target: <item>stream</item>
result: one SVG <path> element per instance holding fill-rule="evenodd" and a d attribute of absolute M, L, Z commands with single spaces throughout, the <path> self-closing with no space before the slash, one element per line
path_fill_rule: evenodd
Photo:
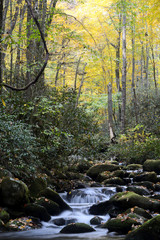
<path fill-rule="evenodd" d="M 119 236 L 112 233 L 108 233 L 108 230 L 100 228 L 93 226 L 96 230 L 95 232 L 78 234 L 61 234 L 60 231 L 64 226 L 58 226 L 53 223 L 56 219 L 65 221 L 65 225 L 69 223 L 78 222 L 83 223 L 90 224 L 90 220 L 95 216 L 89 214 L 88 211 L 89 207 L 95 203 L 105 201 L 109 199 L 112 195 L 116 193 L 116 187 L 95 187 L 91 188 L 79 189 L 73 190 L 73 192 L 69 194 L 65 192 L 60 194 L 60 195 L 71 207 L 73 211 L 65 211 L 57 216 L 53 216 L 49 222 L 42 222 L 42 228 L 40 229 L 31 230 L 20 232 L 14 232 L 0 233 L 0 239 L 3 240 L 42 240 L 46 240 L 50 239 L 57 240 L 102 240 L 120 240 L 124 239 L 124 236 Z M 109 218 L 108 214 L 104 216 L 98 216 L 103 219 L 102 223 L 107 221 Z"/>

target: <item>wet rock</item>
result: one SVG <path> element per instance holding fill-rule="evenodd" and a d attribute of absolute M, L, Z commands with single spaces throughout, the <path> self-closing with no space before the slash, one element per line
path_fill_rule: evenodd
<path fill-rule="evenodd" d="M 145 172 L 141 174 L 137 174 L 139 175 L 133 177 L 133 181 L 135 182 L 148 181 L 155 183 L 157 182 L 157 176 L 155 172 Z"/>
<path fill-rule="evenodd" d="M 134 217 L 120 215 L 118 215 L 117 218 L 113 218 L 108 220 L 103 226 L 103 228 L 107 228 L 109 231 L 110 232 L 116 232 L 120 234 L 124 234 L 129 233 L 127 232 L 131 230 L 133 225 L 140 225 L 140 224 L 137 220 L 135 216 Z"/>
<path fill-rule="evenodd" d="M 130 164 L 126 166 L 126 170 L 143 170 L 143 166 L 140 164 Z"/>
<path fill-rule="evenodd" d="M 124 180 L 123 180 L 119 177 L 112 177 L 114 178 L 107 179 L 104 181 L 104 185 L 110 184 L 119 185 L 124 185 L 125 184 Z"/>
<path fill-rule="evenodd" d="M 0 207 L 0 219 L 5 223 L 9 221 L 10 217 L 9 213 L 4 209 L 1 209 Z"/>
<path fill-rule="evenodd" d="M 92 232 L 96 230 L 87 224 L 81 223 L 71 223 L 73 224 L 69 224 L 63 228 L 62 229 L 60 232 L 61 233 L 65 233 L 69 234 L 74 233 L 79 233 Z"/>
<path fill-rule="evenodd" d="M 46 198 L 51 200 L 59 205 L 60 209 L 61 212 L 65 210 L 71 210 L 70 206 L 66 203 L 65 202 L 59 195 L 58 193 L 49 188 L 46 188 L 46 189 L 40 192 L 40 196 L 44 196 Z"/>
<path fill-rule="evenodd" d="M 150 195 L 150 191 L 146 188 L 141 186 L 128 186 L 127 189 L 127 191 L 131 191 L 136 193 L 140 195 Z"/>
<path fill-rule="evenodd" d="M 125 211 L 125 214 L 131 213 L 135 213 L 140 216 L 141 216 L 146 219 L 151 219 L 152 217 L 152 215 L 150 213 L 143 209 L 136 206 L 135 207 L 128 209 Z"/>
<path fill-rule="evenodd" d="M 85 173 L 91 166 L 91 163 L 89 161 L 85 160 L 83 162 L 82 160 L 79 164 L 78 162 L 77 169 L 77 171 L 81 173 Z"/>
<path fill-rule="evenodd" d="M 93 183 L 92 182 L 91 187 L 102 187 L 102 184 L 97 182 Z"/>
<path fill-rule="evenodd" d="M 61 226 L 65 225 L 65 219 L 63 218 L 57 218 L 59 219 L 55 219 L 52 221 L 55 225 L 59 226 Z"/>
<path fill-rule="evenodd" d="M 159 182 L 155 184 L 155 191 L 160 191 L 160 182 Z"/>
<path fill-rule="evenodd" d="M 11 219 L 5 226 L 5 227 L 7 230 L 8 231 L 22 231 L 34 229 L 40 228 L 43 225 L 40 222 L 36 221 L 35 222 L 32 218 L 28 218 L 24 217 L 22 218 L 15 219 L 13 220 Z"/>
<path fill-rule="evenodd" d="M 59 205 L 51 200 L 44 197 L 42 197 L 38 199 L 34 202 L 37 204 L 41 206 L 45 207 L 45 208 L 50 215 L 54 216 L 59 214 L 60 212 L 60 210 Z"/>
<path fill-rule="evenodd" d="M 38 218 L 42 221 L 46 221 L 46 222 L 50 220 L 51 218 L 47 211 L 44 207 L 34 203 L 35 204 L 27 204 L 24 209 L 27 216 L 32 216 Z"/>
<path fill-rule="evenodd" d="M 89 213 L 93 215 L 106 215 L 110 209 L 111 207 L 110 201 L 104 201 L 106 202 L 101 202 L 97 204 L 92 205 L 89 209 Z"/>
<path fill-rule="evenodd" d="M 31 196 L 35 197 L 38 196 L 39 193 L 43 190 L 47 188 L 47 183 L 45 179 L 40 177 L 37 177 L 33 179 L 29 188 Z"/>
<path fill-rule="evenodd" d="M 5 206 L 9 206 L 14 207 L 12 206 L 19 207 L 29 202 L 29 192 L 28 188 L 25 183 L 19 180 L 18 180 L 11 178 L 7 177 L 3 179 L 1 183 L 1 187 L 2 201 Z"/>
<path fill-rule="evenodd" d="M 140 207 L 144 209 L 148 209 L 152 211 L 159 212 L 160 210 L 160 202 L 147 197 L 141 196 L 133 192 L 127 192 L 129 191 L 124 192 L 115 194 L 109 201 L 111 205 L 112 204 L 120 209 L 128 210 L 126 209 L 136 206 Z"/>
<path fill-rule="evenodd" d="M 93 179 L 94 180 L 96 180 L 97 176 L 101 173 L 105 171 L 114 171 L 120 169 L 120 166 L 113 164 L 109 163 L 105 164 L 107 163 L 103 164 L 99 164 L 95 165 L 88 169 L 90 170 L 87 171 L 87 175 Z"/>
<path fill-rule="evenodd" d="M 146 222 L 141 226 L 137 229 L 134 230 L 128 234 L 125 238 L 125 240 L 151 240 L 149 239 L 159 240 L 160 238 L 160 215 L 159 215 Z"/>
<path fill-rule="evenodd" d="M 158 174 L 160 174 L 160 159 L 156 159 L 158 160 L 146 160 L 143 165 L 143 170 L 146 171 L 153 171 Z"/>
<path fill-rule="evenodd" d="M 151 182 L 147 181 L 143 181 L 141 182 L 134 182 L 133 184 L 137 186 L 143 186 L 147 188 L 147 189 L 151 191 L 151 190 L 155 190 L 155 185 Z"/>
<path fill-rule="evenodd" d="M 94 217 L 90 220 L 90 224 L 93 225 L 100 225 L 102 222 L 103 220 L 104 219 L 97 216 L 96 216 Z"/>

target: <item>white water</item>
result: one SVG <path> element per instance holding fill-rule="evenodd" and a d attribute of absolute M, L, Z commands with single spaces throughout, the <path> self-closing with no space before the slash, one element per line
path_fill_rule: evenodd
<path fill-rule="evenodd" d="M 116 191 L 114 187 L 110 188 L 104 187 L 96 188 L 92 188 L 80 189 L 76 190 L 69 194 L 65 193 L 60 194 L 63 199 L 72 207 L 72 211 L 66 211 L 57 216 L 52 217 L 52 219 L 48 222 L 42 222 L 43 226 L 41 229 L 31 230 L 22 232 L 0 233 L 0 239 L 3 240 L 7 239 L 12 240 L 12 239 L 17 240 L 26 240 L 30 239 L 36 240 L 45 239 L 45 240 L 49 239 L 60 240 L 58 239 L 65 240 L 69 240 L 84 239 L 88 240 L 91 239 L 100 240 L 104 239 L 107 240 L 112 239 L 117 239 L 115 236 L 107 234 L 107 229 L 98 228 L 94 225 L 96 231 L 95 232 L 79 234 L 60 234 L 60 230 L 65 226 L 58 226 L 53 223 L 53 220 L 61 218 L 65 219 L 66 223 L 70 221 L 78 222 L 83 223 L 90 224 L 90 220 L 95 216 L 88 214 L 88 210 L 90 206 L 96 203 L 108 200 Z M 104 220 L 101 222 L 106 222 L 109 218 L 108 214 L 104 216 L 99 216 Z M 118 238 L 119 240 L 123 238 Z"/>

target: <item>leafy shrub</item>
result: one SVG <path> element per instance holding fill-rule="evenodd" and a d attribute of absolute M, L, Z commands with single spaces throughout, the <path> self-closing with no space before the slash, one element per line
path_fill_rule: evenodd
<path fill-rule="evenodd" d="M 20 121 L 16 120 L 15 121 L 15 116 L 7 114 L 0 112 L 0 140 L 1 138 L 0 145 L 0 155 L 1 163 L 2 165 L 10 168 L 11 169 L 26 169 L 26 167 L 30 170 L 28 171 L 34 170 L 34 168 L 35 164 L 33 164 L 36 159 L 36 155 L 37 145 L 35 137 L 34 137 L 30 126 Z"/>
<path fill-rule="evenodd" d="M 141 163 L 141 164 L 147 159 L 153 159 L 160 158 L 160 139 L 155 136 L 154 136 L 149 133 L 145 132 L 144 127 L 143 125 L 137 125 L 135 128 L 131 129 L 125 134 L 120 136 L 119 141 L 118 139 L 118 144 L 110 146 L 109 150 L 109 154 L 112 155 L 116 155 L 120 160 L 124 160 L 128 163 Z"/>

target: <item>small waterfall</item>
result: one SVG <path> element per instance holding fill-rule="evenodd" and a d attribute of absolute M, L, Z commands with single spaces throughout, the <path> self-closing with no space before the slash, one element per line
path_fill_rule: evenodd
<path fill-rule="evenodd" d="M 32 230 L 23 232 L 3 233 L 0 237 L 1 240 L 35 240 L 42 240 L 40 239 L 46 240 L 50 239 L 59 240 L 77 240 L 81 239 L 85 240 L 90 239 L 100 240 L 104 239 L 107 240 L 107 229 L 97 228 L 96 226 L 96 232 L 91 233 L 79 234 L 72 234 L 68 235 L 60 234 L 60 231 L 66 224 L 71 223 L 79 222 L 83 223 L 90 224 L 90 220 L 95 216 L 88 214 L 88 210 L 90 206 L 96 203 L 105 201 L 109 199 L 116 191 L 115 187 L 91 187 L 89 188 L 72 190 L 71 192 L 67 193 L 67 192 L 59 194 L 71 207 L 73 211 L 63 211 L 60 215 L 56 216 L 52 216 L 51 220 L 48 222 L 42 222 L 43 226 L 41 229 Z M 102 223 L 107 221 L 109 218 L 108 214 L 104 216 L 98 216 L 103 218 Z"/>

